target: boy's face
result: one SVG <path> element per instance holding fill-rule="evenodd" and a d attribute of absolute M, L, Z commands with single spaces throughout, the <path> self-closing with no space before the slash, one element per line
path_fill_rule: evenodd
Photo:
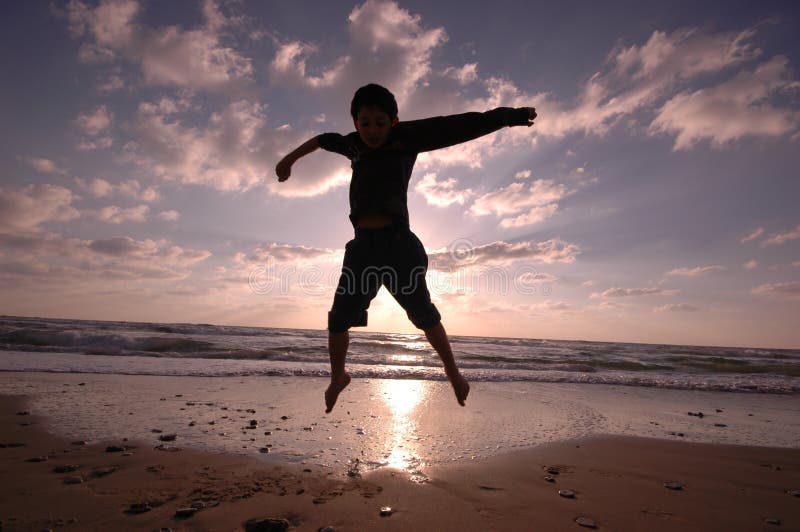
<path fill-rule="evenodd" d="M 378 148 L 384 144 L 388 137 L 392 127 L 397 124 L 398 120 L 395 116 L 394 120 L 385 112 L 374 106 L 365 106 L 360 109 L 354 122 L 356 128 L 363 142 L 370 148 Z"/>

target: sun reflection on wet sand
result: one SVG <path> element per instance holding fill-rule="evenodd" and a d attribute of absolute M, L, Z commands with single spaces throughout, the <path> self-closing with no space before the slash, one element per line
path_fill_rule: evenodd
<path fill-rule="evenodd" d="M 392 416 L 391 422 L 387 429 L 386 452 L 384 456 L 388 466 L 405 471 L 413 475 L 420 475 L 418 469 L 423 465 L 420 461 L 418 443 L 419 439 L 416 435 L 416 425 L 413 419 L 413 413 L 416 408 L 429 393 L 431 382 L 416 380 L 403 380 L 385 379 L 380 382 L 380 392 L 391 412 Z"/>

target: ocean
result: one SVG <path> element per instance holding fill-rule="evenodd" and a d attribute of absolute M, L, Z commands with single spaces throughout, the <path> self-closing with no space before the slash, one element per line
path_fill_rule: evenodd
<path fill-rule="evenodd" d="M 317 330 L 168 323 L 146 323 L 2 316 L 0 320 L 0 371 L 213 377 L 278 376 L 321 377 L 328 376 L 327 331 Z M 511 382 L 589 383 L 690 390 L 794 394 L 800 392 L 800 350 L 646 344 L 464 336 L 451 336 L 451 344 L 462 371 L 470 381 Z M 347 370 L 356 378 L 444 380 L 439 359 L 422 334 L 364 333 L 352 330 Z"/>

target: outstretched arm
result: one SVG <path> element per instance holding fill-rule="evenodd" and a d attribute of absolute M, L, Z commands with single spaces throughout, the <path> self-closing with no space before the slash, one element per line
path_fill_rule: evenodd
<path fill-rule="evenodd" d="M 397 127 L 402 127 L 409 146 L 419 152 L 429 151 L 451 146 L 481 137 L 507 126 L 532 126 L 537 115 L 534 107 L 509 108 L 505 106 L 484 112 L 472 112 L 405 122 L 401 122 Z"/>
<path fill-rule="evenodd" d="M 313 137 L 301 145 L 284 157 L 276 166 L 276 173 L 280 182 L 286 181 L 291 176 L 291 167 L 297 160 L 306 155 L 311 153 L 320 147 L 318 142 L 317 137 Z"/>

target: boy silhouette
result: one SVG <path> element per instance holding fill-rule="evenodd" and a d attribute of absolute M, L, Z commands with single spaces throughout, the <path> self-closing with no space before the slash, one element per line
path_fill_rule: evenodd
<path fill-rule="evenodd" d="M 396 99 L 389 90 L 377 84 L 370 84 L 356 90 L 350 109 L 356 131 L 345 135 L 325 133 L 308 140 L 283 158 L 275 167 L 280 183 L 290 178 L 292 165 L 300 158 L 320 148 L 343 155 L 350 160 L 353 171 L 349 190 L 350 216 L 356 236 L 346 244 L 341 274 L 328 320 L 331 381 L 325 393 L 326 413 L 332 410 L 340 393 L 350 382 L 351 378 L 345 369 L 350 327 L 367 325 L 367 309 L 381 286 L 385 286 L 403 308 L 414 325 L 425 332 L 426 337 L 441 359 L 459 405 L 464 406 L 470 387 L 458 370 L 439 312 L 433 304 L 425 281 L 428 259 L 422 244 L 410 228 L 407 204 L 407 191 L 413 167 L 418 153 L 447 147 L 474 139 L 508 126 L 531 126 L 537 115 L 533 107 L 513 108 L 502 107 L 481 113 L 475 112 L 411 121 L 399 122 Z"/>

